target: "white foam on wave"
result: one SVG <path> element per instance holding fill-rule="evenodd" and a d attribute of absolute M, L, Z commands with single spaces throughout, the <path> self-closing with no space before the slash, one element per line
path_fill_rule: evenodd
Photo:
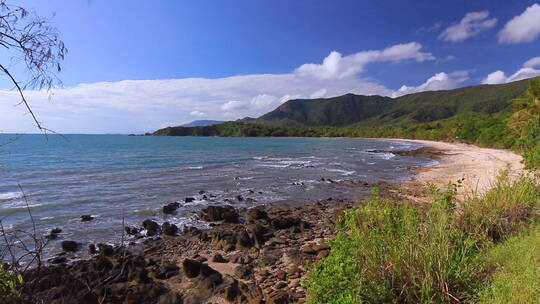
<path fill-rule="evenodd" d="M 199 170 L 203 169 L 203 166 L 190 166 L 192 167 L 187 167 L 184 169 L 191 170 Z"/>
<path fill-rule="evenodd" d="M 357 172 L 353 170 L 351 171 L 340 169 L 326 169 L 327 171 L 341 173 L 341 175 L 348 176 L 352 175 Z"/>
<path fill-rule="evenodd" d="M 0 193 L 0 200 L 7 200 L 20 198 L 24 195 L 23 194 L 22 192 L 7 192 L 3 193 Z"/>

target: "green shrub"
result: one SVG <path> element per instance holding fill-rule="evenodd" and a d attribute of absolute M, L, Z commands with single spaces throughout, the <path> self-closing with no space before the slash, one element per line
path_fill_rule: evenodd
<path fill-rule="evenodd" d="M 408 204 L 381 200 L 372 200 L 363 206 L 346 213 L 336 241 L 332 242 L 330 255 L 314 268 L 304 283 L 308 296 L 308 303 L 452 303 L 470 298 L 473 294 L 478 282 L 476 275 L 478 271 L 475 261 L 476 251 L 475 242 L 453 227 L 453 210 L 448 204 L 440 202 L 434 203 L 426 210 L 421 210 Z"/>
<path fill-rule="evenodd" d="M 20 293 L 17 289 L 23 282 L 22 276 L 19 274 L 15 274 L 4 270 L 4 265 L 0 261 L 0 303 L 14 303 L 20 299 Z"/>

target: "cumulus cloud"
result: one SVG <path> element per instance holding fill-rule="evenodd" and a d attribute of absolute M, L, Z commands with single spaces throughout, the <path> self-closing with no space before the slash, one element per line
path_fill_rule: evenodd
<path fill-rule="evenodd" d="M 504 72 L 499 70 L 489 74 L 482 80 L 482 84 L 498 84 L 511 82 L 525 79 L 535 77 L 540 75 L 540 70 L 534 68 L 537 66 L 540 66 L 540 57 L 535 57 L 528 60 L 524 63 L 523 67 L 508 77 Z"/>
<path fill-rule="evenodd" d="M 452 42 L 457 42 L 462 41 L 479 34 L 483 31 L 488 30 L 494 27 L 497 23 L 497 18 L 488 19 L 490 13 L 486 11 L 481 11 L 479 12 L 474 12 L 468 13 L 463 17 L 459 23 L 451 26 L 447 28 L 439 35 L 439 39 Z"/>
<path fill-rule="evenodd" d="M 339 52 L 333 51 L 325 58 L 321 64 L 309 63 L 301 66 L 295 70 L 295 74 L 305 77 L 311 77 L 321 79 L 341 79 L 356 75 L 364 71 L 366 65 L 373 62 L 399 62 L 405 60 L 414 60 L 418 62 L 435 59 L 431 53 L 421 52 L 422 45 L 415 42 L 400 44 L 381 50 L 373 50 L 360 52 L 347 56 L 343 56 Z"/>
<path fill-rule="evenodd" d="M 364 77 L 361 73 L 370 62 L 399 62 L 403 60 L 411 60 L 419 62 L 435 59 L 432 54 L 421 51 L 422 46 L 415 42 L 395 45 L 386 49 L 361 52 L 346 57 L 334 51 L 320 64 L 310 64 L 301 66 L 290 73 L 282 74 L 257 74 L 227 77 L 214 79 L 202 78 L 169 79 L 157 80 L 127 80 L 115 82 L 103 82 L 83 84 L 53 90 L 52 100 L 48 99 L 49 93 L 45 91 L 27 91 L 26 95 L 38 117 L 49 129 L 64 133 L 108 133 L 112 132 L 127 133 L 150 131 L 162 127 L 166 124 L 177 125 L 191 121 L 195 117 L 205 117 L 218 120 L 233 120 L 247 116 L 257 117 L 271 110 L 290 99 L 335 96 L 351 93 L 370 95 L 391 95 L 392 91 L 374 80 Z M 36 132 L 29 116 L 23 116 L 24 108 L 17 105 L 19 100 L 14 91 L 0 90 L 0 132 Z"/>
<path fill-rule="evenodd" d="M 486 78 L 483 79 L 481 83 L 484 84 L 501 84 L 506 82 L 508 77 L 507 76 L 503 71 L 498 70 L 487 75 Z"/>
<path fill-rule="evenodd" d="M 391 94 L 392 97 L 397 97 L 409 94 L 425 91 L 447 90 L 456 88 L 460 84 L 468 80 L 469 78 L 469 71 L 455 71 L 457 72 L 449 73 L 441 72 L 436 74 L 428 79 L 422 84 L 418 86 L 408 86 L 404 85 L 399 89 Z"/>
<path fill-rule="evenodd" d="M 538 57 L 536 57 L 532 58 L 525 62 L 523 66 L 526 67 L 532 68 L 540 66 L 540 56 Z"/>
<path fill-rule="evenodd" d="M 521 14 L 510 20 L 499 33 L 498 36 L 499 43 L 503 43 L 512 44 L 530 42 L 534 40 L 540 36 L 540 4 L 534 4 L 529 7 Z"/>

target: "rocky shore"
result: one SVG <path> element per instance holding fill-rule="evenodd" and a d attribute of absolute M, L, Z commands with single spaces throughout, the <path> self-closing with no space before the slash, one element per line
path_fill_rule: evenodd
<path fill-rule="evenodd" d="M 115 247 L 103 244 L 92 244 L 85 249 L 75 241 L 63 241 L 62 246 L 64 252 L 50 259 L 48 266 L 34 269 L 24 275 L 23 297 L 29 302 L 52 303 L 160 303 L 304 303 L 307 297 L 300 282 L 308 272 L 309 266 L 328 255 L 330 248 L 327 242 L 335 237 L 335 225 L 343 211 L 362 203 L 362 200 L 328 199 L 294 205 L 277 205 L 259 206 L 249 209 L 238 209 L 231 205 L 211 206 L 204 209 L 197 215 L 200 220 L 210 222 L 211 229 L 203 230 L 193 227 L 181 228 L 166 222 L 161 225 L 151 220 L 144 221 L 140 227 L 125 227 L 126 235 L 143 241 Z M 376 185 L 382 195 L 402 198 L 423 196 L 422 187 L 413 187 L 414 183 L 407 183 L 407 187 L 397 184 L 380 183 Z M 87 250 L 92 258 L 74 261 L 75 253 Z M 440 156 L 440 151 L 421 149 L 416 152 L 424 156 Z M 173 213 L 178 206 L 173 203 L 164 206 L 162 212 Z M 363 187 L 370 186 L 363 182 L 348 181 L 350 187 Z M 50 231 L 53 238 L 62 231 Z"/>
<path fill-rule="evenodd" d="M 126 227 L 127 233 L 136 234 L 143 228 L 153 236 L 139 245 L 116 247 L 100 244 L 88 247 L 93 258 L 66 263 L 71 251 L 86 250 L 71 240 L 61 243 L 65 253 L 50 259 L 52 265 L 33 270 L 25 275 L 24 295 L 31 301 L 38 299 L 45 303 L 271 303 L 301 303 L 305 301 L 305 294 L 300 281 L 307 271 L 308 265 L 326 256 L 330 250 L 325 241 L 332 239 L 335 233 L 334 224 L 343 210 L 354 206 L 355 202 L 329 198 L 318 202 L 301 204 L 296 206 L 260 206 L 241 212 L 228 205 L 207 207 L 199 215 L 200 219 L 214 223 L 212 229 L 202 230 L 192 227 L 179 232 L 177 227 L 166 222 L 162 225 L 146 220 L 142 227 Z"/>

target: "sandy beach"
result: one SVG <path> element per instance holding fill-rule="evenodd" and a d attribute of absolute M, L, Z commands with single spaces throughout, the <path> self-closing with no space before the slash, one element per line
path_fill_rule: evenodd
<path fill-rule="evenodd" d="M 425 183 L 430 182 L 440 186 L 444 186 L 451 182 L 453 183 L 464 178 L 463 186 L 460 190 L 460 194 L 463 195 L 474 193 L 482 194 L 489 190 L 496 181 L 496 178 L 501 170 L 508 168 L 510 177 L 514 178 L 520 175 L 524 170 L 521 156 L 513 152 L 506 150 L 483 148 L 472 145 L 461 143 L 452 143 L 423 140 L 397 139 L 402 141 L 414 142 L 423 144 L 440 152 L 440 157 L 437 157 L 439 164 L 431 167 L 420 169 L 416 178 L 416 182 Z"/>

